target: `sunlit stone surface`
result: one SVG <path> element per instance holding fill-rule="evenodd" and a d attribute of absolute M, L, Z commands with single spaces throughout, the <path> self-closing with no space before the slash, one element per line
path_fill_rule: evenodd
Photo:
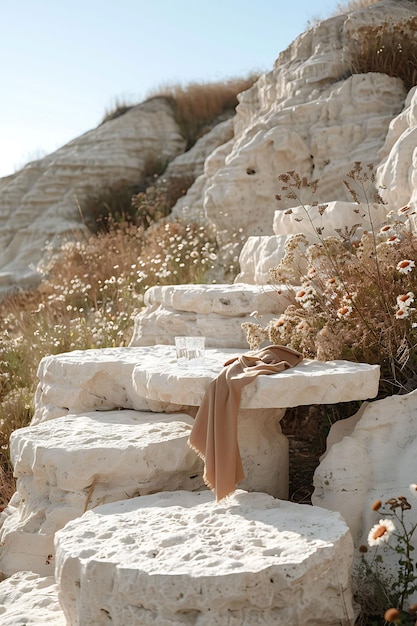
<path fill-rule="evenodd" d="M 17 490 L 10 504 L 2 514 L 0 569 L 9 574 L 22 569 L 30 569 L 42 575 L 51 575 L 54 569 L 54 554 L 53 539 L 56 531 L 88 509 L 104 503 L 160 491 L 182 489 L 194 490 L 204 488 L 202 462 L 187 444 L 193 421 L 187 414 L 146 413 L 126 410 L 122 411 L 104 411 L 64 417 L 14 431 L 11 440 L 11 457 L 17 482 Z"/>
<path fill-rule="evenodd" d="M 78 615 L 82 614 L 84 626 L 101 623 L 103 614 L 115 626 L 130 624 L 146 624 L 218 626 L 263 624 L 273 626 L 278 624 L 349 625 L 353 617 L 349 576 L 349 565 L 352 559 L 352 540 L 345 524 L 339 515 L 322 509 L 280 501 L 264 494 L 239 491 L 224 503 L 216 504 L 213 495 L 208 491 L 199 493 L 178 492 L 153 495 L 100 507 L 67 525 L 56 537 L 57 559 L 56 575 L 60 590 L 59 598 L 70 626 L 79 625 Z"/>
<path fill-rule="evenodd" d="M 2 626 L 67 626 L 67 622 L 57 598 L 57 585 L 53 576 L 43 577 L 29 571 L 21 571 L 0 583 L 0 622 Z"/>

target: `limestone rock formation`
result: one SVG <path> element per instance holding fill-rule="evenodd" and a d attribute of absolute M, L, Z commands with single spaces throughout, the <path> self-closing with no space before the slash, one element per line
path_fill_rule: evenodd
<path fill-rule="evenodd" d="M 277 175 L 293 168 L 308 179 L 320 179 L 320 201 L 349 200 L 341 181 L 356 160 L 378 166 L 379 181 L 387 187 L 386 199 L 394 204 L 416 203 L 415 128 L 415 97 L 411 91 L 403 109 L 407 94 L 401 80 L 377 73 L 350 75 L 350 44 L 364 25 L 384 23 L 388 14 L 391 21 L 405 21 L 415 14 L 414 4 L 405 0 L 382 0 L 374 5 L 320 22 L 297 38 L 278 58 L 272 70 L 260 77 L 250 89 L 240 95 L 235 117 L 221 122 L 187 152 L 169 104 L 164 98 L 154 98 L 76 139 L 51 155 L 29 164 L 16 174 L 0 180 L 0 297 L 15 287 L 30 287 L 41 278 L 36 269 L 47 244 L 52 248 L 84 231 L 79 209 L 87 195 L 119 182 L 137 183 L 149 160 L 167 163 L 178 157 L 167 171 L 167 176 L 198 176 L 195 182 L 174 208 L 172 215 L 212 224 L 222 245 L 232 240 L 232 248 L 240 249 L 247 236 L 272 235 L 271 227 L 276 206 L 275 195 L 279 190 Z"/>
<path fill-rule="evenodd" d="M 276 288 L 242 283 L 228 284 L 198 285 L 191 284 L 170 286 L 152 287 L 145 294 L 145 309 L 136 316 L 134 331 L 130 346 L 152 345 L 156 343 L 173 344 L 175 336 L 199 334 L 206 337 L 206 347 L 231 348 L 243 348 L 247 346 L 246 338 L 241 326 L 244 321 L 253 321 L 252 313 L 256 311 L 267 321 L 282 311 L 287 305 L 287 290 L 283 288 L 282 293 L 278 294 Z"/>
<path fill-rule="evenodd" d="M 163 413 L 156 414 L 125 410 L 121 411 L 99 411 L 66 416 L 47 423 L 15 430 L 11 440 L 11 456 L 17 481 L 17 490 L 3 515 L 1 532 L 2 552 L 0 560 L 3 573 L 9 575 L 19 570 L 29 569 L 41 575 L 52 575 L 55 566 L 53 541 L 55 533 L 69 521 L 82 515 L 85 510 L 101 504 L 164 490 L 186 489 L 191 491 L 204 488 L 202 477 L 202 462 L 186 444 L 194 420 L 185 414 L 168 415 Z"/>
<path fill-rule="evenodd" d="M 314 484 L 315 488 L 312 499 L 314 505 L 324 507 L 341 513 L 349 526 L 356 546 L 367 545 L 367 536 L 373 525 L 377 523 L 381 517 L 381 512 L 372 511 L 372 504 L 377 500 L 385 501 L 402 496 L 408 498 L 412 506 L 411 517 L 406 519 L 415 525 L 416 496 L 410 494 L 409 485 L 416 482 L 417 470 L 416 444 L 417 440 L 417 390 L 405 395 L 396 395 L 370 403 L 364 403 L 358 413 L 348 419 L 337 422 L 332 426 L 328 438 L 326 451 L 314 476 Z M 393 565 L 396 556 L 398 565 L 398 555 L 392 551 L 388 554 L 384 553 L 384 563 Z M 412 544 L 417 548 L 417 543 L 414 537 Z"/>
<path fill-rule="evenodd" d="M 377 170 L 377 182 L 379 186 L 381 195 L 388 205 L 399 208 L 407 204 L 417 209 L 417 87 L 410 89 L 404 108 L 400 115 L 393 119 L 390 125 L 386 140 L 380 152 L 381 161 Z"/>
<path fill-rule="evenodd" d="M 37 266 L 46 253 L 45 247 L 56 248 L 64 241 L 86 233 L 83 223 L 82 206 L 86 198 L 122 182 L 128 185 L 138 184 L 150 163 L 167 162 L 185 150 L 185 141 L 174 118 L 172 108 L 164 98 L 155 98 L 134 107 L 122 116 L 104 123 L 40 160 L 30 163 L 15 174 L 2 180 L 0 187 L 0 296 L 16 287 L 28 288 L 37 284 L 40 278 Z"/>
<path fill-rule="evenodd" d="M 279 624 L 316 624 L 322 626 L 350 625 L 353 619 L 352 598 L 348 573 L 352 557 L 352 543 L 345 524 L 338 515 L 319 508 L 303 506 L 277 500 L 265 494 L 237 492 L 226 505 L 215 503 L 213 495 L 207 491 L 193 494 L 185 492 L 157 494 L 96 508 L 68 525 L 57 534 L 57 580 L 60 587 L 59 597 L 69 626 L 77 626 L 79 613 L 87 624 L 99 624 L 103 615 L 115 626 L 146 624 L 219 626 L 261 624 L 272 626 Z"/>
<path fill-rule="evenodd" d="M 23 571 L 17 573 L 0 583 L 0 617 L 2 626 L 20 626 L 24 624 L 28 626 L 67 626 L 67 621 L 58 600 L 57 593 L 58 589 L 53 576 L 43 577 L 29 571 Z"/>
<path fill-rule="evenodd" d="M 277 174 L 293 169 L 306 178 L 320 180 L 320 201 L 349 200 L 341 182 L 356 160 L 377 165 L 382 161 L 379 152 L 383 147 L 391 120 L 402 111 L 406 94 L 402 81 L 382 74 L 357 74 L 344 78 L 350 71 L 348 46 L 364 23 L 384 23 L 387 14 L 394 20 L 405 20 L 415 15 L 411 3 L 385 0 L 378 4 L 324 21 L 297 38 L 289 48 L 280 54 L 271 72 L 263 76 L 248 90 L 242 94 L 236 111 L 234 139 L 228 142 L 216 155 L 216 168 L 206 171 L 204 185 L 199 179 L 197 195 L 192 187 L 182 203 L 188 202 L 196 211 L 203 206 L 207 217 L 221 233 L 231 233 L 239 226 L 246 236 L 269 235 L 276 203 L 273 196 L 279 191 Z"/>

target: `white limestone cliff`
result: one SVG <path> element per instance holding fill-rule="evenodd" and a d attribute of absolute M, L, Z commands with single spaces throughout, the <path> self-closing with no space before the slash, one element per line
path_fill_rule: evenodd
<path fill-rule="evenodd" d="M 414 7 L 409 3 L 386 0 L 378 4 L 324 21 L 297 38 L 289 48 L 280 54 L 271 72 L 262 76 L 250 89 L 240 95 L 234 124 L 235 128 L 234 138 L 216 152 L 216 168 L 205 168 L 204 181 L 199 179 L 197 192 L 192 188 L 182 201 L 196 211 L 203 206 L 207 217 L 221 233 L 231 233 L 239 226 L 246 236 L 271 235 L 271 225 L 276 203 L 273 196 L 279 191 L 277 175 L 292 168 L 307 179 L 320 179 L 320 201 L 351 200 L 341 182 L 355 160 L 378 165 L 391 120 L 402 112 L 406 93 L 401 80 L 381 74 L 358 74 L 344 78 L 350 72 L 349 45 L 365 22 L 383 23 L 388 15 L 391 20 L 406 20 L 414 15 Z"/>
<path fill-rule="evenodd" d="M 87 234 L 83 224 L 82 207 L 86 198 L 122 182 L 127 185 L 137 184 L 149 163 L 170 161 L 184 150 L 185 141 L 174 118 L 172 108 L 164 98 L 155 98 L 134 107 L 122 116 L 104 123 L 70 142 L 55 152 L 37 161 L 31 162 L 15 174 L 2 180 L 0 187 L 0 296 L 17 287 L 28 288 L 37 284 L 41 277 L 36 267 L 45 254 L 46 245 L 54 249 L 66 240 Z"/>
<path fill-rule="evenodd" d="M 198 176 L 195 182 L 174 208 L 173 215 L 214 224 L 222 244 L 240 232 L 243 237 L 269 235 L 276 205 L 275 194 L 279 191 L 277 175 L 293 168 L 308 179 L 320 179 L 320 201 L 348 200 L 342 180 L 354 161 L 378 165 L 379 181 L 387 186 L 387 201 L 400 204 L 416 203 L 415 100 L 411 92 L 404 108 L 406 94 L 402 80 L 375 73 L 350 75 L 349 45 L 364 24 L 380 24 L 388 19 L 399 22 L 415 15 L 414 3 L 406 1 L 382 0 L 374 5 L 320 22 L 297 38 L 278 58 L 272 70 L 261 76 L 251 88 L 240 95 L 235 117 L 222 122 L 188 152 L 169 104 L 164 98 L 154 98 L 135 107 L 123 115 L 83 135 L 52 154 L 30 164 L 12 176 L 0 180 L 0 297 L 15 287 L 30 287 L 40 278 L 36 268 L 47 242 L 53 247 L 67 237 L 72 238 L 84 230 L 78 208 L 88 194 L 117 182 L 137 183 L 148 159 L 167 162 L 179 157 L 166 174 Z"/>

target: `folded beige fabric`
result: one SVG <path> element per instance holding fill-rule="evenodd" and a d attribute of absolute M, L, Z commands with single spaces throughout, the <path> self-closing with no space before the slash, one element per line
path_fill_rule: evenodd
<path fill-rule="evenodd" d="M 207 486 L 215 492 L 217 502 L 236 490 L 236 485 L 245 477 L 238 445 L 237 428 L 237 419 L 240 406 L 242 388 L 253 380 L 255 376 L 281 372 L 300 363 L 303 358 L 302 354 L 285 346 L 271 345 L 257 351 L 251 351 L 228 361 L 216 379 L 210 383 L 196 416 L 188 443 L 205 462 L 204 479 Z"/>

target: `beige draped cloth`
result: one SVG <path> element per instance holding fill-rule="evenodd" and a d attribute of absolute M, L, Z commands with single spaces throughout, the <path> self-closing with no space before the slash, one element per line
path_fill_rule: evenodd
<path fill-rule="evenodd" d="M 205 461 L 204 479 L 207 486 L 215 492 L 217 502 L 235 491 L 237 484 L 245 477 L 238 445 L 237 431 L 238 427 L 237 421 L 243 387 L 251 382 L 256 376 L 281 372 L 300 363 L 303 358 L 302 354 L 286 346 L 271 345 L 256 351 L 251 351 L 228 361 L 216 379 L 210 383 L 197 413 L 189 439 L 188 444 Z"/>

